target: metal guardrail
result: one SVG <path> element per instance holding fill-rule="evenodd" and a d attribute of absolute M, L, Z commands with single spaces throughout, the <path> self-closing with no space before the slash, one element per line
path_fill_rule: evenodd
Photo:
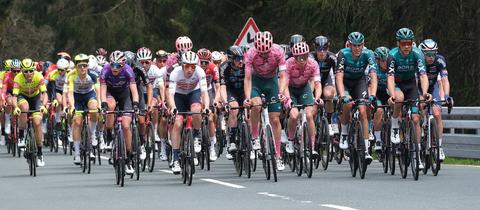
<path fill-rule="evenodd" d="M 446 156 L 454 157 L 471 158 L 480 159 L 480 107 L 454 107 L 449 115 L 447 112 L 447 108 L 443 108 L 442 113 L 442 118 L 444 122 L 443 148 Z"/>

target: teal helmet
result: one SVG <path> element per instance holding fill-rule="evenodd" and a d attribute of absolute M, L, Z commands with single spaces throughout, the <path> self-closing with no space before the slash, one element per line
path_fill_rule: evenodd
<path fill-rule="evenodd" d="M 364 35 L 362 33 L 358 32 L 353 32 L 348 35 L 348 39 L 349 43 L 356 45 L 358 45 L 364 43 Z"/>
<path fill-rule="evenodd" d="M 403 28 L 399 29 L 396 33 L 396 38 L 398 41 L 403 40 L 412 40 L 414 39 L 414 35 L 412 30 L 408 28 Z"/>
<path fill-rule="evenodd" d="M 382 46 L 377 48 L 376 48 L 374 52 L 375 58 L 384 60 L 387 59 L 389 50 L 387 47 Z"/>

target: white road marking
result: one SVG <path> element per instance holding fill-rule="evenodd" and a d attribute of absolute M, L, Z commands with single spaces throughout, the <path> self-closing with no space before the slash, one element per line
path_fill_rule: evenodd
<path fill-rule="evenodd" d="M 110 157 L 100 156 L 101 159 L 108 160 L 109 158 Z"/>
<path fill-rule="evenodd" d="M 274 194 L 266 192 L 259 192 L 256 194 L 263 195 L 271 197 L 275 197 L 280 198 L 286 200 L 290 200 L 290 197 L 276 194 Z"/>
<path fill-rule="evenodd" d="M 358 210 L 356 209 L 344 206 L 337 205 L 331 204 L 321 204 L 320 206 L 331 208 L 342 210 Z"/>
<path fill-rule="evenodd" d="M 169 173 L 172 174 L 174 173 L 170 170 L 158 170 L 165 173 Z"/>
<path fill-rule="evenodd" d="M 208 182 L 217 184 L 226 186 L 238 189 L 246 188 L 244 186 L 233 184 L 217 180 L 213 179 L 203 178 L 205 179 L 200 179 L 207 182 Z"/>

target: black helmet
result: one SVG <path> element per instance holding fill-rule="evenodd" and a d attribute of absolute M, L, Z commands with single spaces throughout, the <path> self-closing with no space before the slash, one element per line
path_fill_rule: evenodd
<path fill-rule="evenodd" d="M 298 34 L 295 34 L 291 36 L 290 39 L 290 47 L 293 47 L 294 44 L 304 41 L 304 37 L 303 36 Z"/>
<path fill-rule="evenodd" d="M 234 46 L 229 47 L 226 52 L 227 55 L 229 59 L 233 59 L 239 57 L 243 57 L 244 51 L 242 48 L 242 47 L 236 45 L 232 45 Z"/>
<path fill-rule="evenodd" d="M 283 49 L 285 56 L 289 55 L 291 52 L 291 47 L 290 49 L 289 45 L 285 44 L 280 44 L 279 46 Z"/>
<path fill-rule="evenodd" d="M 327 37 L 323 36 L 317 36 L 314 40 L 313 44 L 316 50 L 321 50 L 328 49 L 328 48 L 330 44 L 330 43 Z"/>
<path fill-rule="evenodd" d="M 132 66 L 134 63 L 136 58 L 136 54 L 130 51 L 126 51 L 124 52 L 126 59 L 126 63 L 130 66 Z"/>

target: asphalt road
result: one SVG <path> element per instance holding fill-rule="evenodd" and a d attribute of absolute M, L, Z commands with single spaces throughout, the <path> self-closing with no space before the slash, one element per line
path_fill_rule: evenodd
<path fill-rule="evenodd" d="M 171 174 L 166 162 L 158 163 L 153 173 L 143 172 L 139 181 L 127 178 L 123 188 L 115 185 L 113 167 L 105 164 L 105 159 L 102 166 L 94 165 L 91 175 L 82 173 L 79 167 L 73 165 L 72 156 L 45 152 L 46 166 L 37 169 L 37 177 L 28 176 L 28 167 L 24 158 L 14 158 L 7 154 L 5 147 L 0 147 L 0 209 L 208 209 L 356 209 L 480 209 L 480 167 L 467 166 L 445 165 L 436 177 L 430 174 L 420 176 L 419 181 L 414 181 L 410 174 L 406 179 L 402 179 L 398 173 L 393 176 L 382 173 L 381 164 L 374 162 L 369 167 L 365 179 L 352 178 L 347 163 L 340 164 L 331 164 L 327 171 L 321 169 L 315 170 L 312 178 L 299 177 L 289 171 L 279 172 L 279 182 L 267 181 L 262 170 L 258 169 L 250 179 L 236 175 L 232 162 L 222 158 L 213 163 L 211 171 L 197 169 L 192 186 L 183 185 L 179 176 Z"/>

